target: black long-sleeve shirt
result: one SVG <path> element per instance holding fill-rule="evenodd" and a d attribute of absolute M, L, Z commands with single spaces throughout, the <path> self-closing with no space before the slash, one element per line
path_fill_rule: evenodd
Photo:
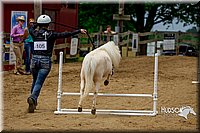
<path fill-rule="evenodd" d="M 80 30 L 76 30 L 72 32 L 56 32 L 51 30 L 45 29 L 47 28 L 42 28 L 38 30 L 36 29 L 37 27 L 36 23 L 35 25 L 34 25 L 29 28 L 29 32 L 33 39 L 34 42 L 33 53 L 31 54 L 36 55 L 50 56 L 51 58 L 52 54 L 54 45 L 56 39 L 61 38 L 66 38 L 77 34 L 81 32 Z"/>

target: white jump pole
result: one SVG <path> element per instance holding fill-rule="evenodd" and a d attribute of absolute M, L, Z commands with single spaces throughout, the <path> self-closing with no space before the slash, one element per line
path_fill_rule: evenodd
<path fill-rule="evenodd" d="M 63 59 L 63 52 L 60 52 L 59 65 L 59 71 L 58 86 L 57 97 L 58 101 L 57 106 L 57 111 L 61 111 L 61 103 L 62 89 L 62 73 Z"/>
<path fill-rule="evenodd" d="M 100 96 L 111 97 L 152 97 L 152 94 L 115 94 L 103 93 L 99 93 L 96 95 Z M 80 96 L 80 93 L 75 93 L 63 92 L 62 95 L 71 96 Z M 93 96 L 93 93 L 90 93 L 87 95 L 92 96 Z"/>
<path fill-rule="evenodd" d="M 158 75 L 158 53 L 155 54 L 154 70 L 154 85 L 153 100 L 153 112 L 156 116 L 157 113 L 157 109 L 156 111 L 157 107 L 157 89 Z"/>
<path fill-rule="evenodd" d="M 153 111 L 151 110 L 115 110 L 101 109 L 97 109 L 97 114 L 103 114 L 122 115 L 127 115 L 134 116 L 132 115 L 143 116 L 155 116 L 157 113 L 157 109 L 156 111 L 157 105 L 157 91 L 158 73 L 158 53 L 155 54 L 154 71 L 154 88 L 153 95 L 151 94 L 106 94 L 100 93 L 96 94 L 99 96 L 114 97 L 149 97 L 153 98 Z M 83 109 L 83 111 L 82 112 L 78 112 L 78 109 L 61 109 L 61 96 L 80 96 L 80 93 L 76 93 L 62 92 L 62 72 L 63 56 L 63 52 L 60 52 L 59 69 L 58 87 L 57 98 L 58 100 L 57 111 L 54 111 L 54 114 L 91 114 L 91 109 Z M 93 94 L 94 93 L 89 93 L 89 96 L 92 96 Z"/>

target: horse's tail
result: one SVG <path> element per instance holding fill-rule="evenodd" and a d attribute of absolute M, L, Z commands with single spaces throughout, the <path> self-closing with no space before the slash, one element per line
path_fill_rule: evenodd
<path fill-rule="evenodd" d="M 90 58 L 87 58 L 83 65 L 84 65 L 84 69 L 83 70 L 85 74 L 85 88 L 83 96 L 84 96 L 84 97 L 88 95 L 93 86 L 94 82 L 93 79 L 96 67 L 96 63 L 93 57 L 88 57 Z"/>

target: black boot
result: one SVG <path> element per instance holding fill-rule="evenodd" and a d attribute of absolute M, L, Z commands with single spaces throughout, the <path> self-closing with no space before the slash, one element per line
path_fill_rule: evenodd
<path fill-rule="evenodd" d="M 34 111 L 36 108 L 35 102 L 33 98 L 29 97 L 27 100 L 27 101 L 29 105 L 28 109 L 28 113 L 34 113 Z"/>

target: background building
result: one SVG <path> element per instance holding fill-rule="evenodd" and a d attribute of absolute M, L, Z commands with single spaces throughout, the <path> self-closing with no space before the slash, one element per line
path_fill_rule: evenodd
<path fill-rule="evenodd" d="M 27 20 L 30 18 L 37 18 L 36 16 L 40 15 L 40 9 L 42 14 L 46 14 L 50 16 L 54 22 L 63 24 L 68 25 L 73 27 L 77 27 L 78 25 L 78 3 L 70 3 L 70 5 L 67 1 L 65 2 L 61 1 L 56 3 L 41 3 L 40 8 L 42 9 L 35 8 L 36 3 L 32 2 L 26 3 L 3 3 L 3 32 L 6 33 L 10 33 L 11 29 L 11 12 L 14 11 L 27 11 Z M 50 28 L 59 32 L 68 31 L 72 31 L 73 29 L 68 28 L 61 26 L 53 24 L 52 25 L 51 23 Z M 56 41 L 56 44 L 64 42 L 64 39 L 60 39 Z M 71 40 L 69 39 L 66 41 L 68 42 Z"/>

